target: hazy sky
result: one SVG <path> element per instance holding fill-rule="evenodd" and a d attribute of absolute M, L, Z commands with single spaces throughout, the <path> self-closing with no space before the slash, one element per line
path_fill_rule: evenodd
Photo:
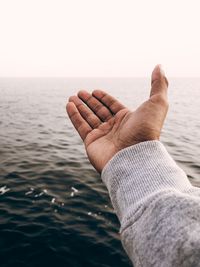
<path fill-rule="evenodd" d="M 0 0 L 0 76 L 88 76 L 148 76 L 155 64 L 162 63 L 168 75 L 173 76 L 200 76 L 200 0 L 195 0 L 120 0 Z"/>

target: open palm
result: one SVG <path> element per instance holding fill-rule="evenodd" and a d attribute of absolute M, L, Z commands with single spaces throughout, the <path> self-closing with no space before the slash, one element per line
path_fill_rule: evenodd
<path fill-rule="evenodd" d="M 84 142 L 87 154 L 90 161 L 97 171 L 101 172 L 108 161 L 120 150 L 127 147 L 144 141 L 153 140 L 158 140 L 167 112 L 168 107 L 167 102 L 167 89 L 168 83 L 159 65 L 157 65 L 152 74 L 152 85 L 150 98 L 134 111 L 131 111 L 114 98 L 105 92 L 100 90 L 96 90 L 91 94 L 85 91 L 80 91 L 77 96 L 71 96 L 67 105 L 67 112 L 74 126 L 80 135 Z"/>

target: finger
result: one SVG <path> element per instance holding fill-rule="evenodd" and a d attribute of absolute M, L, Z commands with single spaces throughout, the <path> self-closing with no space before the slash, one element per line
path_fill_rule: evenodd
<path fill-rule="evenodd" d="M 90 109 L 94 111 L 94 113 L 98 116 L 101 121 L 108 121 L 111 117 L 112 119 L 112 114 L 108 108 L 106 107 L 98 100 L 86 91 L 80 91 L 78 94 L 78 96 Z"/>
<path fill-rule="evenodd" d="M 163 96 L 167 96 L 168 81 L 166 77 L 165 76 L 164 71 L 162 69 L 161 65 L 157 65 L 154 69 L 152 73 L 151 84 L 151 91 L 150 96 L 152 96 L 158 94 L 162 94 Z"/>
<path fill-rule="evenodd" d="M 84 104 L 77 96 L 71 96 L 69 99 L 70 102 L 73 102 L 83 118 L 85 119 L 92 128 L 96 128 L 101 124 L 101 120 Z"/>
<path fill-rule="evenodd" d="M 78 132 L 80 136 L 84 141 L 86 137 L 92 130 L 92 129 L 89 125 L 80 114 L 78 110 L 73 102 L 68 102 L 66 107 L 68 115 L 72 123 Z"/>
<path fill-rule="evenodd" d="M 105 92 L 101 90 L 97 90 L 93 91 L 92 95 L 100 101 L 110 109 L 113 114 L 115 114 L 121 110 L 125 108 L 125 106 L 123 105 L 116 99 Z"/>

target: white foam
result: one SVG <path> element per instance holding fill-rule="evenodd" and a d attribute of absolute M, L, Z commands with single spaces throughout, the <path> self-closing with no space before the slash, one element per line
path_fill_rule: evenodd
<path fill-rule="evenodd" d="M 72 190 L 76 193 L 78 193 L 78 189 L 74 188 L 76 187 L 71 187 Z"/>
<path fill-rule="evenodd" d="M 24 194 L 27 195 L 34 193 L 33 192 L 33 191 L 29 191 Z"/>
<path fill-rule="evenodd" d="M 6 187 L 8 186 L 4 186 L 0 188 L 0 195 L 2 195 L 11 190 L 8 188 Z"/>

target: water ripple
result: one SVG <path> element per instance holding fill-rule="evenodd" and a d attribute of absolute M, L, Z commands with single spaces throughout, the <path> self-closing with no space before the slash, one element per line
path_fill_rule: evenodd
<path fill-rule="evenodd" d="M 65 114 L 66 99 L 77 91 L 77 88 L 88 88 L 92 89 L 97 87 L 110 88 L 109 92 L 114 94 L 122 100 L 129 108 L 134 108 L 148 96 L 148 80 L 142 79 L 84 79 L 0 79 L 0 123 L 1 127 L 0 138 L 1 151 L 0 156 L 0 249 L 1 267 L 29 267 L 46 266 L 107 267 L 114 266 L 127 267 L 131 265 L 121 245 L 119 234 L 119 223 L 111 206 L 107 191 L 100 178 L 88 161 L 82 143 Z M 171 106 L 163 132 L 162 140 L 171 154 L 187 174 L 193 185 L 200 186 L 200 157 L 199 118 L 200 108 L 199 103 L 200 91 L 197 90 L 200 80 L 187 80 L 187 87 L 182 79 L 171 79 L 171 86 L 177 90 L 169 90 Z"/>

